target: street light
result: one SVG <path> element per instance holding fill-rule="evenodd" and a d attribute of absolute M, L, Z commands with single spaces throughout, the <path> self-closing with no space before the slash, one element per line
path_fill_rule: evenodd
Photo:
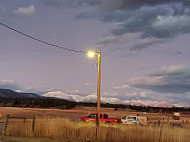
<path fill-rule="evenodd" d="M 96 55 L 98 56 L 97 61 L 98 59 L 98 76 L 97 91 L 97 110 L 96 125 L 96 132 L 97 140 L 100 141 L 100 127 L 99 129 L 100 123 L 100 95 L 101 79 L 101 50 L 99 50 L 98 54 L 97 52 L 89 51 L 88 53 L 88 57 L 91 58 L 92 58 Z"/>
<path fill-rule="evenodd" d="M 99 54 L 93 51 L 88 51 L 88 54 L 87 54 L 89 58 L 93 58 L 96 54 L 97 55 Z"/>

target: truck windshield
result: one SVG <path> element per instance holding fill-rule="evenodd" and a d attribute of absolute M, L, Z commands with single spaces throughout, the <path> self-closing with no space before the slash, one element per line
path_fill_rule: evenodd
<path fill-rule="evenodd" d="M 127 117 L 127 119 L 132 120 L 136 120 L 136 117 Z"/>
<path fill-rule="evenodd" d="M 95 118 L 95 114 L 92 114 L 87 117 L 89 118 Z"/>

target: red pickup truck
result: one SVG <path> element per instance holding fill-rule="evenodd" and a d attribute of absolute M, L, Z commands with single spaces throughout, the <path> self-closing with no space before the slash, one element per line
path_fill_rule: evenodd
<path fill-rule="evenodd" d="M 100 121 L 102 122 L 109 123 L 113 123 L 111 124 L 116 123 L 121 123 L 121 120 L 116 118 L 108 118 L 108 115 L 106 114 L 100 114 Z M 89 122 L 95 122 L 96 118 L 96 115 L 98 114 L 94 113 L 92 114 L 88 115 L 90 116 L 84 117 L 80 117 L 81 122 L 82 121 Z"/>

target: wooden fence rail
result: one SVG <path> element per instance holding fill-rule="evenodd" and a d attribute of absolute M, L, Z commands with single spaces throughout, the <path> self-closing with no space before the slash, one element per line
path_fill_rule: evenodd
<path fill-rule="evenodd" d="M 7 115 L 5 119 L 4 128 L 3 126 L 2 136 L 5 136 L 6 134 L 7 127 L 9 122 L 9 119 L 23 119 L 23 123 L 24 121 L 25 123 L 26 119 L 32 119 L 31 129 L 34 134 L 35 122 L 36 118 L 35 114 L 33 117 L 13 117 L 9 115 Z"/>

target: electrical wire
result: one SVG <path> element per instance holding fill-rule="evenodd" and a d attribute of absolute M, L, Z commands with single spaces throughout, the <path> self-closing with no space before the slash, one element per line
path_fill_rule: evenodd
<path fill-rule="evenodd" d="M 50 46 L 62 49 L 66 51 L 72 52 L 76 52 L 81 53 L 79 52 L 83 53 L 86 53 L 86 51 L 75 50 L 73 49 L 67 48 L 54 44 L 48 42 L 37 38 L 29 35 L 21 31 L 11 27 L 4 23 L 0 21 L 0 25 L 1 25 L 6 28 L 18 33 L 26 37 L 39 42 L 44 44 Z"/>

